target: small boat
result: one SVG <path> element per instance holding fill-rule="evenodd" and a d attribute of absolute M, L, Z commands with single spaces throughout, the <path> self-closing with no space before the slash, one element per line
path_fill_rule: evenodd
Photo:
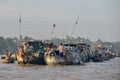
<path fill-rule="evenodd" d="M 65 52 L 63 56 L 61 57 L 59 53 L 59 51 L 55 50 L 57 51 L 52 50 L 54 51 L 49 51 L 44 54 L 44 58 L 47 65 L 54 65 L 58 64 L 62 65 L 66 64 L 64 65 L 73 65 L 82 64 L 83 63 L 81 57 L 79 53 L 69 49 L 67 49 L 65 48 L 69 46 L 72 47 L 76 46 L 76 44 L 64 44 L 65 50 Z"/>
<path fill-rule="evenodd" d="M 13 60 L 15 59 L 10 56 L 9 59 L 6 59 L 5 56 L 2 56 L 1 59 L 2 59 L 2 63 L 8 64 L 9 63 L 14 63 L 15 60 Z"/>
<path fill-rule="evenodd" d="M 103 58 L 98 54 L 95 55 L 91 58 L 93 62 L 103 62 Z"/>
<path fill-rule="evenodd" d="M 9 63 L 14 63 L 14 60 L 4 60 L 6 59 L 2 60 L 2 63 L 8 64 Z"/>

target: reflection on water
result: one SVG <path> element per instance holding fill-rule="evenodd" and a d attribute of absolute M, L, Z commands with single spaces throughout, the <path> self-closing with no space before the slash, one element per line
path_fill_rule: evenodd
<path fill-rule="evenodd" d="M 0 63 L 0 80 L 120 80 L 120 58 L 116 58 L 112 59 L 108 61 L 96 63 L 90 62 L 91 63 L 87 63 L 84 65 L 78 65 L 64 66 L 66 65 L 62 66 L 58 65 L 57 66 L 53 66 L 37 65 L 28 67 L 22 66 L 18 66 L 17 62 L 13 64 L 4 64 Z"/>

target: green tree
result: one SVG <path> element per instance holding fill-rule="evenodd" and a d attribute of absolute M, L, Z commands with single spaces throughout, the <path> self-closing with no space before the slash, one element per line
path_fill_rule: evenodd
<path fill-rule="evenodd" d="M 4 38 L 2 37 L 0 37 L 0 54 L 3 54 L 3 52 L 6 48 L 6 43 Z"/>

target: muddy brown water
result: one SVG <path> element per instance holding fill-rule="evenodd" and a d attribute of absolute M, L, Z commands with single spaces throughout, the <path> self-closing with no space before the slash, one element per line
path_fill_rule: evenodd
<path fill-rule="evenodd" d="M 0 61 L 0 80 L 120 80 L 120 57 L 117 57 L 108 61 L 100 62 L 96 63 L 92 62 L 87 63 L 84 65 L 74 65 L 64 66 L 66 65 L 62 66 L 60 65 L 54 66 L 40 65 L 30 66 L 28 67 L 24 66 L 18 66 L 17 62 L 16 62 L 13 64 L 2 64 Z"/>

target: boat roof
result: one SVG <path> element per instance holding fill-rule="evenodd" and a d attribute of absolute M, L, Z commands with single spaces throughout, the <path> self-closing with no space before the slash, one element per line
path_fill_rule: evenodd
<path fill-rule="evenodd" d="M 85 45 L 91 46 L 89 44 L 85 43 L 65 43 L 64 46 L 75 46 L 80 45 L 84 45 L 87 46 Z"/>
<path fill-rule="evenodd" d="M 43 42 L 40 40 L 29 40 L 31 41 L 27 41 L 30 42 Z"/>
<path fill-rule="evenodd" d="M 65 43 L 64 46 L 77 46 L 77 44 L 69 43 Z"/>

